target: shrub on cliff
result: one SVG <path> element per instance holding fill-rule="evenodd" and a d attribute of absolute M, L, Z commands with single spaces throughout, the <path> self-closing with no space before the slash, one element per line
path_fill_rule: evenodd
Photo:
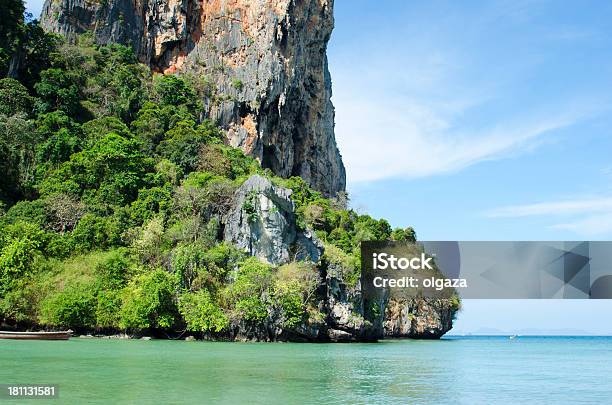
<path fill-rule="evenodd" d="M 348 254 L 342 249 L 332 244 L 325 243 L 324 259 L 331 268 L 327 271 L 331 274 L 345 281 L 349 286 L 355 286 L 360 276 L 360 262 L 358 257 L 352 254 Z"/>
<path fill-rule="evenodd" d="M 63 290 L 51 295 L 44 300 L 41 305 L 41 315 L 40 320 L 42 324 L 59 327 L 88 328 L 96 327 L 96 297 L 94 292 L 90 286 L 86 285 L 68 285 Z"/>
<path fill-rule="evenodd" d="M 196 332 L 221 332 L 229 326 L 229 322 L 228 318 L 213 299 L 208 291 L 204 289 L 197 292 L 183 294 L 179 299 L 179 310 L 185 321 L 188 330 Z"/>
<path fill-rule="evenodd" d="M 306 263 L 295 263 L 295 262 L 280 267 L 275 274 L 275 280 L 272 289 L 272 298 L 281 309 L 284 319 L 284 327 L 293 328 L 301 324 L 307 316 L 307 307 L 310 300 L 314 298 L 315 292 L 320 283 L 319 275 L 316 268 L 312 264 Z"/>
<path fill-rule="evenodd" d="M 0 79 L 0 114 L 7 116 L 11 116 L 19 113 L 27 115 L 32 113 L 34 98 L 30 96 L 27 88 L 18 81 L 12 78 L 6 78 L 4 79 Z"/>
<path fill-rule="evenodd" d="M 119 318 L 119 326 L 125 329 L 147 329 L 151 328 L 168 329 L 174 327 L 177 321 L 178 315 L 176 296 L 178 285 L 177 278 L 162 270 L 154 270 L 135 277 L 124 290 L 122 294 L 122 303 Z"/>
<path fill-rule="evenodd" d="M 236 317 L 255 322 L 262 322 L 268 315 L 268 308 L 265 301 L 272 279 L 272 267 L 260 261 L 257 258 L 251 257 L 238 264 L 239 266 L 234 281 L 229 286 L 226 292 L 226 298 L 229 308 L 233 309 Z"/>

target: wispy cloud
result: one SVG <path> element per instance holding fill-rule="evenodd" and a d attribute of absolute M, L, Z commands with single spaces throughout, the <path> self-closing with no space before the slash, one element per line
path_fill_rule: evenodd
<path fill-rule="evenodd" d="M 385 27 L 354 40 L 353 49 L 349 46 L 330 56 L 336 108 L 336 135 L 347 169 L 349 183 L 369 182 L 393 177 L 420 178 L 459 171 L 484 161 L 506 158 L 530 151 L 550 140 L 556 131 L 566 128 L 592 116 L 607 103 L 604 97 L 579 88 L 568 96 L 561 96 L 554 91 L 544 96 L 536 89 L 550 77 L 551 61 L 558 57 L 550 42 L 567 41 L 568 34 L 575 41 L 590 37 L 578 27 L 541 27 L 530 20 L 535 15 L 546 14 L 542 3 L 530 1 L 502 1 L 486 10 L 476 11 L 451 8 L 442 15 L 427 15 L 437 11 L 422 11 L 427 17 L 418 18 L 419 11 L 411 10 L 402 26 Z M 557 83 L 559 89 L 564 89 L 566 84 Z M 550 90 L 544 85 L 542 93 Z"/>
<path fill-rule="evenodd" d="M 552 226 L 553 229 L 566 230 L 572 231 L 578 234 L 590 236 L 591 235 L 600 235 L 612 233 L 612 210 L 609 212 L 597 215 L 593 215 L 586 218 L 570 222 L 558 224 Z"/>
<path fill-rule="evenodd" d="M 535 148 L 544 140 L 544 136 L 562 128 L 572 125 L 585 116 L 575 112 L 560 112 L 548 114 L 544 117 L 517 119 L 512 123 L 476 129 L 469 131 L 456 122 L 461 120 L 461 113 L 474 103 L 469 100 L 457 100 L 440 105 L 406 99 L 388 99 L 375 102 L 348 101 L 343 104 L 343 114 L 338 117 L 338 138 L 348 170 L 349 182 L 365 182 L 394 177 L 415 178 L 437 175 L 457 171 L 483 161 L 503 158 Z"/>
<path fill-rule="evenodd" d="M 597 236 L 612 233 L 612 197 L 606 196 L 593 198 L 583 198 L 579 199 L 544 202 L 522 205 L 515 205 L 500 207 L 485 213 L 485 216 L 492 218 L 520 218 L 533 216 L 546 217 L 550 217 L 553 224 L 549 227 L 553 229 L 571 231 L 577 234 L 587 236 Z M 564 218 L 561 223 L 559 218 Z"/>
<path fill-rule="evenodd" d="M 601 197 L 599 198 L 577 199 L 521 205 L 514 205 L 497 208 L 485 214 L 489 217 L 524 217 L 528 216 L 580 214 L 600 212 L 612 212 L 612 197 Z"/>

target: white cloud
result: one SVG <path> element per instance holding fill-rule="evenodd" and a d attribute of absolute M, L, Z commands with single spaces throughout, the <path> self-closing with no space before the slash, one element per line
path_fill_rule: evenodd
<path fill-rule="evenodd" d="M 566 223 L 557 224 L 552 226 L 553 229 L 566 230 L 572 231 L 578 234 L 591 236 L 607 234 L 612 232 L 612 209 L 610 212 L 599 215 L 593 215 L 586 218 Z"/>
<path fill-rule="evenodd" d="M 549 202 L 544 202 L 532 204 L 507 206 L 498 208 L 488 212 L 486 216 L 493 217 L 520 217 L 546 215 L 556 215 L 581 214 L 599 212 L 612 212 L 612 197 L 600 197 L 594 198 L 569 200 Z"/>
<path fill-rule="evenodd" d="M 550 225 L 551 229 L 571 231 L 579 235 L 588 236 L 598 236 L 612 233 L 612 197 L 603 196 L 594 198 L 582 198 L 578 199 L 535 203 L 536 204 L 516 205 L 508 206 L 497 208 L 486 213 L 485 215 L 492 218 L 514 218 L 533 217 L 537 216 L 544 217 L 567 217 L 563 222 Z"/>
<path fill-rule="evenodd" d="M 396 10 L 407 18 L 403 26 L 382 27 L 363 36 L 357 29 L 353 41 L 345 39 L 338 51 L 330 53 L 336 111 L 336 137 L 346 165 L 349 183 L 369 182 L 393 177 L 420 178 L 458 171 L 483 161 L 505 158 L 529 151 L 547 141 L 554 132 L 583 120 L 607 104 L 603 98 L 577 88 L 568 96 L 560 96 L 545 85 L 552 63 L 558 56 L 551 42 L 557 43 L 570 34 L 578 40 L 582 34 L 581 27 L 541 27 L 528 21 L 535 15 L 546 14 L 541 4 L 530 1 L 509 2 L 503 1 L 477 13 L 457 7 L 439 14 L 435 7 L 425 11 L 415 8 Z"/>
<path fill-rule="evenodd" d="M 344 158 L 350 183 L 373 181 L 393 177 L 413 178 L 424 177 L 457 171 L 486 160 L 503 158 L 537 146 L 545 135 L 574 123 L 580 118 L 580 114 L 559 112 L 547 114 L 545 119 L 514 118 L 512 123 L 470 130 L 458 124 L 463 113 L 480 102 L 469 98 L 452 100 L 442 103 L 398 97 L 379 96 L 368 93 L 368 100 L 356 98 L 334 100 L 342 108 L 337 117 L 337 139 Z"/>

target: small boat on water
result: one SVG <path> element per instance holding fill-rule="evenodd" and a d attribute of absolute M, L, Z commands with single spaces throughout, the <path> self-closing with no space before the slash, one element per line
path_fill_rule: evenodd
<path fill-rule="evenodd" d="M 22 332 L 4 331 L 0 331 L 0 339 L 9 339 L 32 340 L 67 340 L 71 337 L 72 329 L 67 331 L 49 332 Z"/>

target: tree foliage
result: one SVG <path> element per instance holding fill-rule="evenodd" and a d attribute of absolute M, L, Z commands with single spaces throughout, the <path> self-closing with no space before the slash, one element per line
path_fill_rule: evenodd
<path fill-rule="evenodd" d="M 279 179 L 260 167 L 255 159 L 224 143 L 222 131 L 206 115 L 200 98 L 212 96 L 211 84 L 203 78 L 154 74 L 138 61 L 131 48 L 119 45 L 98 46 L 88 33 L 68 41 L 43 33 L 37 23 L 20 20 L 24 10 L 20 1 L 1 0 L 3 17 L 0 21 L 0 149 L 0 299 L 0 321 L 86 330 L 171 331 L 185 330 L 210 335 L 229 333 L 237 323 L 259 328 L 269 322 L 282 322 L 283 328 L 296 329 L 307 322 L 321 322 L 315 295 L 321 282 L 319 271 L 310 263 L 292 263 L 275 268 L 223 242 L 224 221 L 233 206 L 235 191 L 248 176 L 256 173 L 270 177 L 277 184 L 291 189 L 298 228 L 314 230 L 326 246 L 321 265 L 353 287 L 359 278 L 359 242 L 374 239 L 416 240 L 412 228 L 392 230 L 388 222 L 352 211 L 344 194 L 331 201 L 309 187 L 302 178 Z M 248 215 L 258 216 L 256 200 L 251 201 Z"/>
<path fill-rule="evenodd" d="M 178 316 L 176 297 L 177 284 L 175 278 L 162 270 L 155 270 L 136 277 L 130 282 L 129 286 L 124 289 L 122 298 L 119 325 L 124 328 L 129 329 L 170 328 L 175 325 Z"/>

